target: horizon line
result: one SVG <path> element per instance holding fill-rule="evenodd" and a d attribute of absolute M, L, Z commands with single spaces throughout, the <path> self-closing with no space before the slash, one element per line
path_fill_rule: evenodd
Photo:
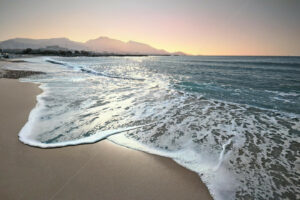
<path fill-rule="evenodd" d="M 106 38 L 114 40 L 117 40 L 125 43 L 134 42 L 145 44 L 150 46 L 156 49 L 161 50 L 167 51 L 168 53 L 173 54 L 171 53 L 181 52 L 188 55 L 184 55 L 187 56 L 228 56 L 232 56 L 243 57 L 241 56 L 248 57 L 291 57 L 300 57 L 300 55 L 280 55 L 272 54 L 274 55 L 269 55 L 245 54 L 201 54 L 187 53 L 183 51 L 179 50 L 170 52 L 169 51 L 164 49 L 165 48 L 159 48 L 155 47 L 151 44 L 146 43 L 132 40 L 131 39 L 126 41 L 124 40 L 114 38 L 107 36 L 101 36 L 83 41 L 74 40 L 69 38 L 70 37 L 63 36 L 59 37 L 41 38 L 22 37 L 20 37 L 16 36 L 8 39 L 1 40 L 0 42 L 3 42 L 8 40 L 19 39 L 27 39 L 38 40 L 57 39 L 67 39 L 71 41 L 81 43 L 85 43 L 91 40 L 93 40 L 101 38 Z"/>

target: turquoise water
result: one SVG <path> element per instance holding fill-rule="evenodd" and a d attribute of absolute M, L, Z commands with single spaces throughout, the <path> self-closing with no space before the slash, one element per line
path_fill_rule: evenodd
<path fill-rule="evenodd" d="M 71 58 L 53 57 L 31 58 L 27 64 L 17 64 L 19 68 L 43 71 L 48 74 L 31 77 L 22 80 L 41 83 L 44 91 L 38 98 L 38 104 L 31 114 L 29 120 L 20 133 L 20 141 L 30 145 L 46 148 L 94 142 L 105 139 L 124 146 L 172 158 L 181 165 L 197 173 L 206 184 L 215 199 L 299 199 L 300 153 L 300 57 L 246 57 L 180 56 L 175 57 L 109 57 L 89 58 L 83 57 Z"/>
<path fill-rule="evenodd" d="M 300 58 L 296 57 L 181 57 L 176 59 L 162 59 L 155 63 L 146 63 L 145 65 L 154 71 L 161 73 L 165 73 L 172 77 L 172 80 L 176 89 L 198 93 L 209 99 L 215 99 L 243 104 L 251 105 L 263 108 L 272 109 L 300 114 Z"/>

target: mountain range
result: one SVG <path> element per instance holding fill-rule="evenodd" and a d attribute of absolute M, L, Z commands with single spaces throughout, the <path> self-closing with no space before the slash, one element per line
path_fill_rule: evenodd
<path fill-rule="evenodd" d="M 37 39 L 19 38 L 11 39 L 0 42 L 0 49 L 23 49 L 30 48 L 34 49 L 51 47 L 52 46 L 58 46 L 62 48 L 66 48 L 72 50 L 81 50 L 92 51 L 101 53 L 105 52 L 106 53 L 129 54 L 137 54 L 160 55 L 186 55 L 185 53 L 181 52 L 170 53 L 162 49 L 157 49 L 147 44 L 142 43 L 133 41 L 124 42 L 120 40 L 113 39 L 108 37 L 98 37 L 100 38 L 89 40 L 83 43 L 81 42 L 76 42 L 71 40 L 67 38 L 61 38 L 41 39 Z"/>

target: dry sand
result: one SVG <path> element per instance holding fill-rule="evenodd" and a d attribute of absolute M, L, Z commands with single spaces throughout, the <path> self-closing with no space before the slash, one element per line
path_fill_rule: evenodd
<path fill-rule="evenodd" d="M 1 161 L 0 168 L 0 199 L 28 199 L 32 200 L 36 199 L 40 200 L 47 199 L 80 199 L 127 200 L 149 199 L 164 200 L 171 199 L 173 200 L 182 199 L 186 200 L 191 199 L 211 199 L 207 189 L 196 174 L 178 165 L 170 159 L 133 150 L 118 146 L 107 141 L 101 141 L 95 144 L 53 149 L 41 149 L 28 146 L 21 143 L 18 139 L 17 134 L 27 120 L 30 110 L 35 106 L 36 100 L 36 95 L 41 92 L 37 85 L 29 83 L 21 83 L 17 80 L 9 79 L 0 79 L 0 157 Z"/>

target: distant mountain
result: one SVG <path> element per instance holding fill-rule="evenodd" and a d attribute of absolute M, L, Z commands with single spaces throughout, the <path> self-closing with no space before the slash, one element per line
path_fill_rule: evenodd
<path fill-rule="evenodd" d="M 119 40 L 107 38 L 108 37 L 98 37 L 100 38 L 90 40 L 83 44 L 91 50 L 93 51 L 100 52 L 125 52 L 125 46 L 123 42 Z"/>
<path fill-rule="evenodd" d="M 0 49 L 20 49 L 33 48 L 31 49 L 45 48 L 51 46 L 58 46 L 62 48 L 65 48 L 73 50 L 85 50 L 98 52 L 102 53 L 103 52 L 109 53 L 126 54 L 130 54 L 165 55 L 186 55 L 182 52 L 170 53 L 161 49 L 157 49 L 146 44 L 133 41 L 125 42 L 119 40 L 113 39 L 106 37 L 99 37 L 99 38 L 88 41 L 84 43 L 72 41 L 67 38 L 38 39 L 17 38 L 4 41 L 0 42 Z"/>
<path fill-rule="evenodd" d="M 164 55 L 171 54 L 164 50 L 159 50 L 154 48 L 149 45 L 132 41 L 126 42 L 121 41 L 119 40 L 113 39 L 106 37 L 99 37 L 99 38 L 87 41 L 84 45 L 89 49 L 93 51 L 100 52 L 110 52 L 117 53 L 138 54 L 162 54 Z"/>
<path fill-rule="evenodd" d="M 5 49 L 21 49 L 30 48 L 34 49 L 39 48 L 45 48 L 48 46 L 55 46 L 55 45 L 59 46 L 63 48 L 81 50 L 86 50 L 87 48 L 81 43 L 72 41 L 66 38 L 62 38 L 44 39 L 36 39 L 18 38 L 14 38 L 16 39 L 5 40 L 7 41 L 0 42 L 0 48 Z"/>

